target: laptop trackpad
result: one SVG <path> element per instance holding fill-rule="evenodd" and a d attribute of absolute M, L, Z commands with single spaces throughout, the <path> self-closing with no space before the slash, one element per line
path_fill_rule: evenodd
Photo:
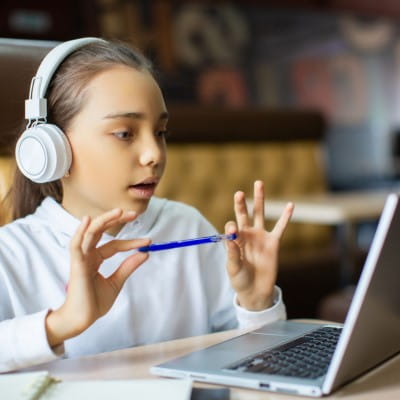
<path fill-rule="evenodd" d="M 271 324 L 267 324 L 256 330 L 253 332 L 256 333 L 261 334 L 289 336 L 290 337 L 299 336 L 303 334 L 306 334 L 313 330 L 320 328 L 323 325 L 312 323 L 305 323 L 293 321 L 278 321 Z"/>
<path fill-rule="evenodd" d="M 301 336 L 321 326 L 322 325 L 283 321 L 278 322 L 264 326 L 257 330 L 232 339 L 211 347 L 206 350 L 208 354 L 206 358 L 212 353 L 215 358 L 221 360 L 221 366 L 226 366 L 227 363 L 236 361 L 240 359 L 259 352 L 278 346 L 299 336 Z"/>
<path fill-rule="evenodd" d="M 284 337 L 275 335 L 262 335 L 250 333 L 226 341 L 222 343 L 197 351 L 188 354 L 184 356 L 166 363 L 165 365 L 172 368 L 195 370 L 213 370 L 217 371 L 225 367 L 230 364 L 250 355 L 264 350 L 270 346 L 274 346 L 284 341 Z"/>
<path fill-rule="evenodd" d="M 321 325 L 312 324 L 292 323 L 288 321 L 278 321 L 278 322 L 267 325 L 257 330 L 212 346 L 207 348 L 190 353 L 180 358 L 170 361 L 166 365 L 171 368 L 176 367 L 180 369 L 184 367 L 190 370 L 198 370 L 209 369 L 218 370 L 225 367 L 230 364 L 238 361 L 251 355 L 268 349 L 277 346 L 314 329 Z"/>

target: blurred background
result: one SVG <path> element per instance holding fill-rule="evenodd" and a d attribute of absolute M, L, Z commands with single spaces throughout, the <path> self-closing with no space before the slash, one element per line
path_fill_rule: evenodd
<path fill-rule="evenodd" d="M 316 204 L 323 207 L 318 222 L 306 213 L 286 235 L 278 282 L 284 289 L 289 317 L 319 317 L 327 319 L 343 320 L 371 239 L 383 204 L 382 197 L 378 202 L 366 192 L 397 188 L 400 176 L 400 2 L 396 0 L 303 0 L 256 1 L 100 0 L 20 1 L 3 0 L 0 6 L 0 38 L 61 41 L 84 36 L 98 36 L 126 41 L 139 48 L 154 62 L 158 78 L 170 109 L 172 130 L 169 169 L 161 189 L 162 195 L 192 204 L 200 209 L 220 231 L 230 214 L 233 190 L 240 189 L 238 182 L 250 191 L 248 184 L 261 176 L 266 182 L 268 197 L 290 199 L 295 195 L 329 194 Z M 330 195 L 363 190 L 361 197 L 353 197 L 350 209 L 348 198 L 339 201 Z M 340 207 L 332 211 L 350 212 L 347 219 L 324 218 L 333 210 L 331 206 Z M 316 212 L 314 199 L 309 205 Z M 4 105 L 15 108 L 15 102 Z M 8 82 L 7 74 L 1 82 Z M 365 213 L 357 213 L 364 206 Z"/>
<path fill-rule="evenodd" d="M 326 140 L 327 171 L 330 187 L 337 189 L 383 185 L 398 178 L 400 171 L 400 107 L 400 33 L 398 21 L 400 17 L 400 4 L 395 0 L 328 0 L 232 1 L 118 0 L 20 1 L 3 0 L 0 9 L 0 36 L 5 37 L 54 40 L 65 40 L 85 35 L 95 35 L 126 40 L 135 44 L 154 60 L 160 71 L 160 79 L 167 100 L 200 104 L 221 104 L 234 108 L 252 106 L 316 108 L 322 111 L 329 124 Z"/>

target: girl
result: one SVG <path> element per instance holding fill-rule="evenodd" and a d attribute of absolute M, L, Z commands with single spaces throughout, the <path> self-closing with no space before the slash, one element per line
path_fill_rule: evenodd
<path fill-rule="evenodd" d="M 237 239 L 226 243 L 226 247 L 216 244 L 185 248 L 151 254 L 134 251 L 139 247 L 154 242 L 182 239 L 215 234 L 215 230 L 195 209 L 183 204 L 153 197 L 157 184 L 162 176 L 166 161 L 166 136 L 168 115 L 161 91 L 152 74 L 149 62 L 140 54 L 120 44 L 93 39 L 67 55 L 52 77 L 46 93 L 48 108 L 48 120 L 63 130 L 70 146 L 73 161 L 66 174 L 59 179 L 48 183 L 33 183 L 17 171 L 14 186 L 14 222 L 0 228 L 0 371 L 9 371 L 52 360 L 60 356 L 72 357 L 232 328 L 270 322 L 286 317 L 280 291 L 275 285 L 279 241 L 294 208 L 290 203 L 271 232 L 264 231 L 264 198 L 263 183 L 259 181 L 254 184 L 254 221 L 251 225 L 242 191 L 234 195 L 234 208 L 237 221 L 226 223 L 225 233 L 237 233 Z"/>

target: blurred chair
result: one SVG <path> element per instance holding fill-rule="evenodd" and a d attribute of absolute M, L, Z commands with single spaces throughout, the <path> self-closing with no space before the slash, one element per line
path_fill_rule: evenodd
<path fill-rule="evenodd" d="M 318 303 L 317 316 L 321 319 L 343 323 L 347 315 L 355 290 L 355 286 L 349 285 L 341 289 L 336 291 L 329 294 L 321 300 L 319 304 Z"/>

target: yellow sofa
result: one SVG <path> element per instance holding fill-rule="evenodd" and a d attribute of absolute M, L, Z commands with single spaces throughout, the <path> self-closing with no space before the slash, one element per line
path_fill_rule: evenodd
<path fill-rule="evenodd" d="M 324 121 L 319 113 L 309 111 L 250 109 L 233 110 L 194 106 L 184 106 L 174 105 L 169 107 L 171 117 L 169 125 L 171 133 L 168 146 L 168 160 L 165 175 L 158 189 L 158 195 L 190 204 L 197 208 L 221 231 L 228 220 L 234 218 L 233 207 L 233 195 L 236 190 L 243 190 L 251 198 L 253 191 L 253 182 L 257 179 L 262 179 L 265 183 L 267 199 L 277 197 L 290 199 L 297 195 L 323 192 L 327 190 L 322 153 L 322 142 L 325 129 Z M 284 247 L 297 248 L 303 244 L 317 246 L 328 239 L 330 230 L 308 224 L 297 224 L 290 227 L 285 235 Z"/>

